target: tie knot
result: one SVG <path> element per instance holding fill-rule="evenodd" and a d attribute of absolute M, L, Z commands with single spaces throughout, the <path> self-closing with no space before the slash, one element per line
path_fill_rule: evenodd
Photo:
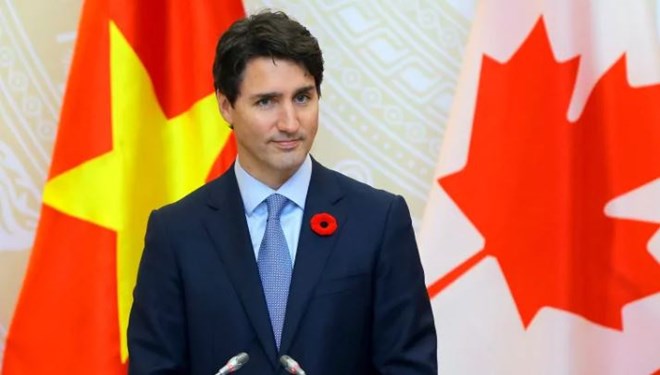
<path fill-rule="evenodd" d="M 273 194 L 266 198 L 266 202 L 268 210 L 268 219 L 279 219 L 282 211 L 288 200 L 285 196 L 275 193 L 277 194 Z"/>

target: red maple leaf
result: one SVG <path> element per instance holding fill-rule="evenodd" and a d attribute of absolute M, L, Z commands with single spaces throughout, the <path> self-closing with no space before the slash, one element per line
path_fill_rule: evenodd
<path fill-rule="evenodd" d="M 541 307 L 548 306 L 572 312 L 601 325 L 621 329 L 621 309 L 624 305 L 660 291 L 660 266 L 647 250 L 647 242 L 658 228 L 657 224 L 606 217 L 604 211 L 605 204 L 615 198 L 660 177 L 660 85 L 633 88 L 627 83 L 625 58 L 621 57 L 603 76 L 595 86 L 579 119 L 573 123 L 567 120 L 568 105 L 574 88 L 579 58 L 561 63 L 554 59 L 543 21 L 540 19 L 524 43 L 508 62 L 500 63 L 484 55 L 467 164 L 463 170 L 438 180 L 441 185 L 485 238 L 485 246 L 481 252 L 445 278 L 454 279 L 486 255 L 497 258 L 515 301 L 523 323 L 527 327 Z M 428 290 L 436 294 L 442 287 L 435 285 Z"/>

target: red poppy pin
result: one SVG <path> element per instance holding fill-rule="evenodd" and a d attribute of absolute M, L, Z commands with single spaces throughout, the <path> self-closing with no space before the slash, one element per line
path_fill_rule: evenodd
<path fill-rule="evenodd" d="M 312 217 L 310 222 L 312 230 L 318 235 L 323 236 L 329 236 L 333 234 L 336 230 L 338 226 L 335 217 L 328 213 L 323 212 L 316 214 Z"/>

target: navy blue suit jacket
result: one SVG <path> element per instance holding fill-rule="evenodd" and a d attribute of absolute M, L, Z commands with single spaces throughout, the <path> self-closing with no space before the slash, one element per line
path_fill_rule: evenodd
<path fill-rule="evenodd" d="M 246 351 L 251 359 L 236 375 L 285 374 L 277 359 L 285 353 L 298 361 L 309 375 L 368 374 L 437 374 L 436 337 L 432 314 L 407 206 L 402 198 L 370 187 L 326 168 L 314 161 L 291 284 L 280 352 L 276 348 L 242 203 L 233 169 L 179 201 L 153 212 L 149 220 L 128 329 L 129 374 L 214 374 L 230 357 Z M 337 219 L 338 228 L 333 235 L 322 237 L 313 232 L 309 224 L 312 215 L 328 212 Z"/>

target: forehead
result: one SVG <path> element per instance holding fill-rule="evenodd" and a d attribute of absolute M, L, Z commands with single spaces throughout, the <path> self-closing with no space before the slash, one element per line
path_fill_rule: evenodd
<path fill-rule="evenodd" d="M 301 63 L 283 59 L 275 59 L 268 57 L 257 57 L 249 60 L 243 72 L 238 92 L 248 94 L 264 91 L 268 92 L 272 91 L 281 92 L 294 91 L 314 83 L 314 78 L 304 67 Z"/>

